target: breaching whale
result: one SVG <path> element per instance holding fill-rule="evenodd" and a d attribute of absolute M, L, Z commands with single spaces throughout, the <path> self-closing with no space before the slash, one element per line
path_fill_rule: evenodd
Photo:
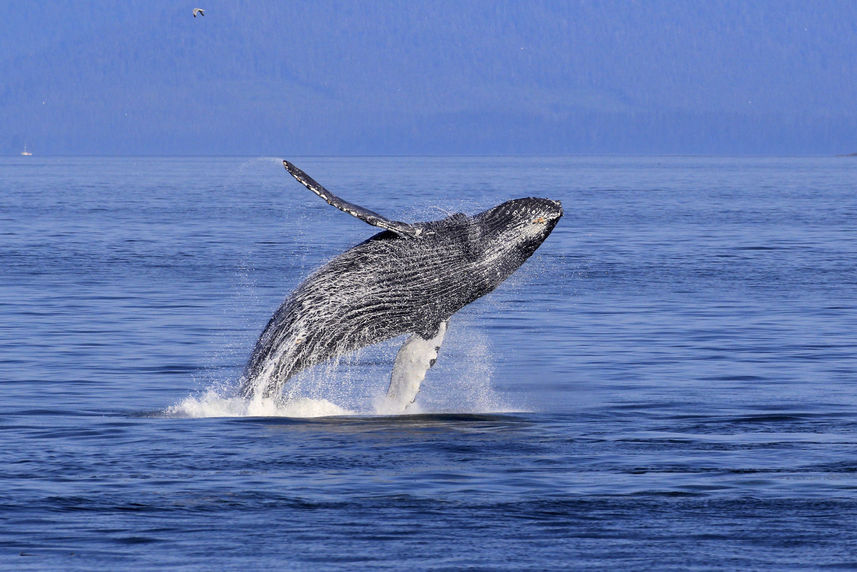
<path fill-rule="evenodd" d="M 258 339 L 242 377 L 240 393 L 244 398 L 278 398 L 287 379 L 306 368 L 375 343 L 410 333 L 396 357 L 387 396 L 392 407 L 404 409 L 414 401 L 428 369 L 435 363 L 450 317 L 461 308 L 495 289 L 527 260 L 552 231 L 563 213 L 560 202 L 542 198 L 514 199 L 472 216 L 458 213 L 441 220 L 413 223 L 395 221 L 335 196 L 290 162 L 282 161 L 287 171 L 299 182 L 333 206 L 384 230 L 329 261 L 307 278 L 278 308 Z"/>

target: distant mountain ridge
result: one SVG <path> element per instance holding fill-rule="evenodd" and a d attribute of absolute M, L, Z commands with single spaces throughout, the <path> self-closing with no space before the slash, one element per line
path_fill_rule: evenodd
<path fill-rule="evenodd" d="M 42 153 L 254 154 L 278 151 L 294 154 L 691 153 L 831 153 L 857 143 L 857 82 L 857 36 L 848 30 L 857 17 L 857 4 L 783 2 L 770 7 L 733 2 L 702 4 L 680 3 L 435 2 L 405 6 L 397 2 L 207 3 L 205 18 L 193 18 L 190 9 L 176 3 L 129 1 L 120 5 L 65 2 L 0 7 L 0 16 L 11 31 L 0 43 L 0 152 L 17 153 L 26 140 Z"/>

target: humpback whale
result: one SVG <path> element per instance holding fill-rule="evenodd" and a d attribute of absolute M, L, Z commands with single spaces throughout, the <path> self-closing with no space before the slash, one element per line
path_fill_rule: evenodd
<path fill-rule="evenodd" d="M 358 349 L 402 335 L 410 334 L 396 356 L 387 396 L 392 407 L 403 410 L 413 403 L 428 369 L 435 363 L 451 316 L 465 306 L 495 289 L 528 259 L 553 230 L 563 213 L 560 202 L 542 198 L 524 198 L 511 200 L 469 217 L 461 212 L 440 220 L 412 223 L 396 221 L 337 197 L 292 163 L 283 160 L 284 167 L 298 182 L 333 206 L 383 230 L 325 263 L 293 291 L 276 311 L 259 337 L 242 376 L 240 393 L 243 398 L 277 398 L 289 378 L 307 368 Z"/>

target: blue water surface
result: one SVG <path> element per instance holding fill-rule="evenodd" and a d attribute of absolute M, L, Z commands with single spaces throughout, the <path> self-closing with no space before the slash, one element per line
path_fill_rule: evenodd
<path fill-rule="evenodd" d="M 235 409 L 234 385 L 259 333 L 286 294 L 318 265 L 377 230 L 329 206 L 289 178 L 277 158 L 0 158 L 0 568 L 21 570 L 94 568 L 285 569 L 789 569 L 857 567 L 857 167 L 853 158 L 312 158 L 289 158 L 344 198 L 400 220 L 429 220 L 457 211 L 473 213 L 511 198 L 539 196 L 562 200 L 566 215 L 535 256 L 498 290 L 453 317 L 447 339 L 417 401 L 418 415 L 376 416 L 372 401 L 384 393 L 399 339 L 296 379 L 303 401 L 259 417 Z"/>

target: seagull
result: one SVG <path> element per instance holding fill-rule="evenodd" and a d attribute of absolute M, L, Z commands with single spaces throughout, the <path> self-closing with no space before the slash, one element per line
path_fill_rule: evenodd
<path fill-rule="evenodd" d="M 200 8 L 194 8 L 193 11 L 193 17 L 195 18 L 198 16 L 196 15 L 203 16 L 204 16 L 204 10 Z"/>

